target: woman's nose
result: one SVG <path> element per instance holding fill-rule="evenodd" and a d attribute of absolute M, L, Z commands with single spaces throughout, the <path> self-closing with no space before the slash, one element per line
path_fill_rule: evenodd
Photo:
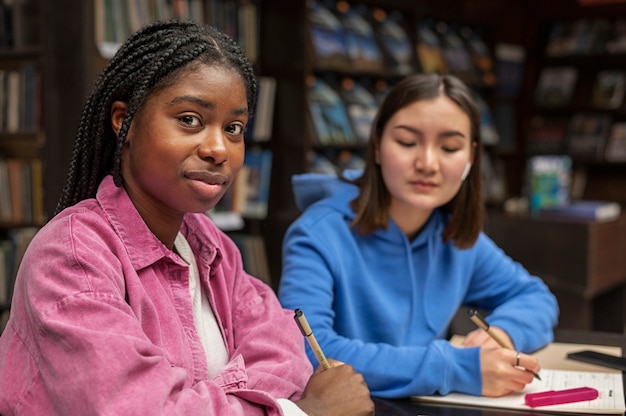
<path fill-rule="evenodd" d="M 207 159 L 216 164 L 223 164 L 228 158 L 228 141 L 223 131 L 218 129 L 209 129 L 203 137 L 199 147 L 199 156 L 203 159 Z"/>

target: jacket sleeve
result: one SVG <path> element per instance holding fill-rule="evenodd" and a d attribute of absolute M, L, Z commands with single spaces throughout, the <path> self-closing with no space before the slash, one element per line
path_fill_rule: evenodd
<path fill-rule="evenodd" d="M 517 350 L 530 353 L 544 346 L 553 340 L 553 330 L 557 323 L 559 310 L 557 300 L 540 278 L 532 275 L 520 264 L 509 257 L 485 234 L 481 234 L 474 248 L 476 255 L 475 267 L 465 301 L 467 305 L 481 308 L 489 315 L 486 319 L 491 325 L 499 327 L 507 332 Z"/>

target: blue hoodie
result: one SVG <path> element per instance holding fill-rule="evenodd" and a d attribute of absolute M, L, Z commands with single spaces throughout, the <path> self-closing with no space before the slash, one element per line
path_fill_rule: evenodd
<path fill-rule="evenodd" d="M 323 350 L 328 357 L 350 364 L 363 375 L 374 396 L 397 398 L 415 395 L 446 394 L 453 391 L 476 395 L 482 394 L 479 348 L 456 348 L 446 340 L 448 327 L 460 306 L 478 307 L 488 314 L 487 321 L 507 332 L 518 351 L 532 352 L 552 341 L 558 314 L 557 301 L 540 278 L 530 275 L 521 265 L 510 258 L 482 232 L 475 245 L 468 249 L 459 249 L 441 239 L 447 216 L 436 209 L 420 232 L 410 241 L 391 219 L 387 229 L 380 229 L 370 235 L 361 235 L 349 226 L 355 215 L 348 205 L 358 194 L 356 186 L 341 181 L 334 176 L 319 174 L 296 175 L 293 180 L 297 204 L 304 212 L 288 229 L 283 244 L 283 271 L 278 296 L 284 307 L 303 310 Z M 318 364 L 314 354 L 307 345 L 308 357 L 314 365 Z"/>

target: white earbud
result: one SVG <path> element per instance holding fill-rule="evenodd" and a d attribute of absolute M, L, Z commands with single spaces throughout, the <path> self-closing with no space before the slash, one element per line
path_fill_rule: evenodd
<path fill-rule="evenodd" d="M 472 164 L 469 162 L 467 162 L 467 163 L 461 177 L 461 180 L 464 181 L 468 175 L 470 171 Z"/>

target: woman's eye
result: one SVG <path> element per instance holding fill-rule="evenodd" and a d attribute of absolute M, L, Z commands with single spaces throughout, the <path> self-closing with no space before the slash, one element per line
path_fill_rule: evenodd
<path fill-rule="evenodd" d="M 243 134 L 244 129 L 243 125 L 236 123 L 234 123 L 227 126 L 226 129 L 227 132 L 233 135 L 239 135 Z"/>
<path fill-rule="evenodd" d="M 415 145 L 415 143 L 411 141 L 409 141 L 397 140 L 397 142 L 400 146 L 405 147 L 411 147 Z"/>
<path fill-rule="evenodd" d="M 198 117 L 191 115 L 184 115 L 178 118 L 184 124 L 191 127 L 197 127 L 201 125 L 200 119 Z"/>

